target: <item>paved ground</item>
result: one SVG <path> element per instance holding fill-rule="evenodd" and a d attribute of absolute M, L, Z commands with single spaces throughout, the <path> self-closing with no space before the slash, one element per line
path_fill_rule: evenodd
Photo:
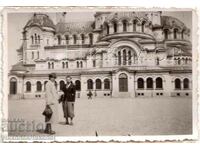
<path fill-rule="evenodd" d="M 59 123 L 54 127 L 57 136 L 94 136 L 98 133 L 98 136 L 115 135 L 121 136 L 134 135 L 162 135 L 185 134 L 192 134 L 192 100 L 188 98 L 163 98 L 147 98 L 125 99 L 115 99 L 109 98 L 91 100 L 77 99 L 75 106 L 75 115 L 74 125 L 70 126 L 64 125 L 64 123 L 61 105 L 59 108 Z M 40 124 L 44 122 L 44 118 L 41 114 L 44 108 L 44 100 L 33 100 L 9 100 L 9 120 L 22 119 L 26 122 L 30 122 L 34 121 L 34 124 Z M 29 131 L 15 131 L 13 132 L 9 132 L 9 135 L 40 135 L 44 133 L 36 131 L 31 132 Z"/>

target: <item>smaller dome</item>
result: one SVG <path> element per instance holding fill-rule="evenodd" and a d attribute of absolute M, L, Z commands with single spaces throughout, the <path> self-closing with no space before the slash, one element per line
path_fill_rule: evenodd
<path fill-rule="evenodd" d="M 24 29 L 29 27 L 36 26 L 37 26 L 43 29 L 46 28 L 50 28 L 54 30 L 55 30 L 55 26 L 53 22 L 49 17 L 48 15 L 44 14 L 37 14 L 35 13 L 32 17 L 27 23 L 24 28 Z"/>

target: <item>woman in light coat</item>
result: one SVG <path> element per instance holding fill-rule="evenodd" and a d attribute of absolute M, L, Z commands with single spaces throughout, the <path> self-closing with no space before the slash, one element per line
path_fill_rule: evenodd
<path fill-rule="evenodd" d="M 46 133 L 51 134 L 55 134 L 55 131 L 52 130 L 52 126 L 56 124 L 54 123 L 57 123 L 58 113 L 58 103 L 59 95 L 56 89 L 55 83 L 56 75 L 55 73 L 51 73 L 50 75 L 49 73 L 49 80 L 46 84 L 46 88 L 45 95 L 46 105 L 47 105 L 52 109 L 53 113 L 49 121 L 46 122 L 45 134 Z"/>

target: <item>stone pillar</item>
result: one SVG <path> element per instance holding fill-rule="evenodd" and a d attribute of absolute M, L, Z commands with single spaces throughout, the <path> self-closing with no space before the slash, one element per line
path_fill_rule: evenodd
<path fill-rule="evenodd" d="M 115 73 L 114 75 L 113 73 L 112 78 L 112 97 L 118 97 L 119 89 L 119 84 L 118 86 L 119 82 L 118 79 Z"/>
<path fill-rule="evenodd" d="M 109 34 L 113 34 L 114 32 L 114 28 L 112 23 L 109 23 Z M 107 33 L 106 32 L 106 34 L 107 34 Z"/>
<path fill-rule="evenodd" d="M 130 97 L 135 97 L 135 77 L 134 73 L 130 74 L 129 73 L 128 80 L 128 92 L 130 93 Z"/>
<path fill-rule="evenodd" d="M 118 29 L 119 33 L 122 32 L 123 32 L 123 26 L 121 20 L 118 24 Z"/>
<path fill-rule="evenodd" d="M 86 76 L 82 76 L 82 74 L 80 78 L 81 84 L 81 89 L 80 98 L 87 98 L 87 77 Z"/>

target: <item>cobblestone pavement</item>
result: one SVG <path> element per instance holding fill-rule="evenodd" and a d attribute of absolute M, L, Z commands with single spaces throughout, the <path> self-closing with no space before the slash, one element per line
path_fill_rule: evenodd
<path fill-rule="evenodd" d="M 159 98 L 136 98 L 134 99 L 106 98 L 89 100 L 85 99 L 77 99 L 75 105 L 75 117 L 73 126 L 64 125 L 64 121 L 61 104 L 59 106 L 59 121 L 54 127 L 57 136 L 106 136 L 110 135 L 114 136 L 141 135 L 162 135 L 185 134 L 192 134 L 192 102 L 191 98 L 183 98 L 161 97 Z M 9 131 L 9 135 L 41 135 L 45 134 L 38 130 L 44 125 L 44 118 L 41 114 L 44 108 L 44 100 L 35 99 L 31 100 L 9 100 L 9 121 L 23 120 L 27 124 L 29 123 L 30 126 L 26 128 L 26 126 L 22 130 L 16 129 L 19 131 Z M 30 128 L 35 131 L 30 131 Z M 23 130 L 25 128 L 27 129 Z"/>

